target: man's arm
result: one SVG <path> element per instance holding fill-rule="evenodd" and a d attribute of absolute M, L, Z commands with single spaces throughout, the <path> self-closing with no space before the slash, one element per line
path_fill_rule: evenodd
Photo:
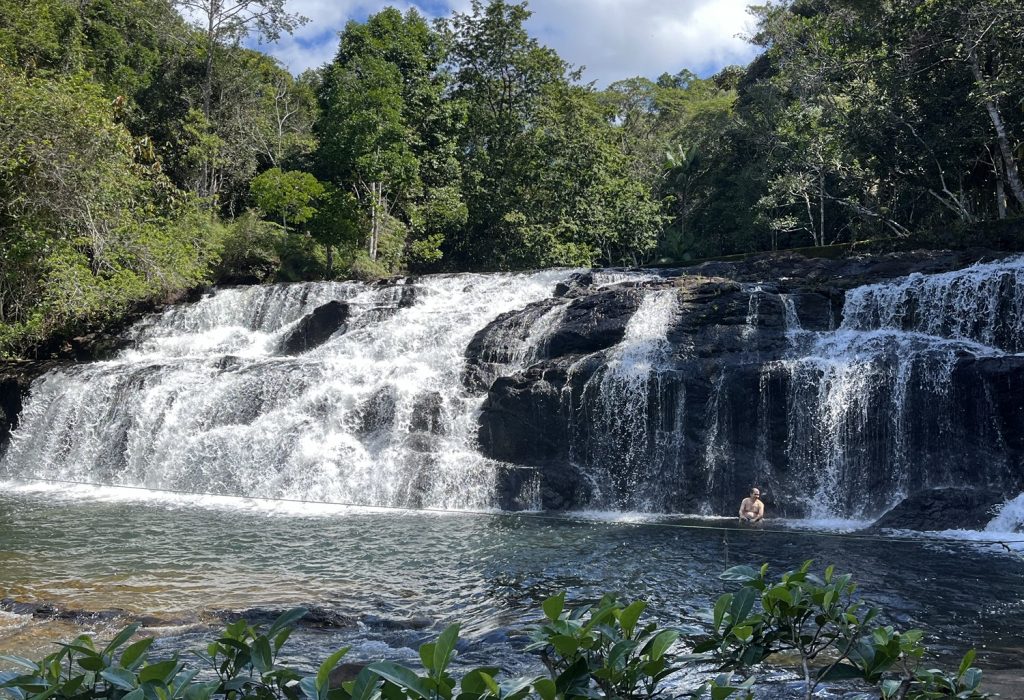
<path fill-rule="evenodd" d="M 741 519 L 744 517 L 745 509 L 747 504 L 747 500 L 748 499 L 744 498 L 740 505 L 738 514 Z"/>
<path fill-rule="evenodd" d="M 757 501 L 754 506 L 756 511 L 756 515 L 752 522 L 758 522 L 764 519 L 764 506 L 761 501 Z"/>

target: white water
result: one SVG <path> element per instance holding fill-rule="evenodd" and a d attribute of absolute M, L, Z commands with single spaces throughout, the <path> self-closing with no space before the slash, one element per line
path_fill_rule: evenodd
<path fill-rule="evenodd" d="M 593 374 L 583 389 L 580 399 L 590 423 L 585 433 L 588 444 L 578 445 L 574 460 L 581 462 L 594 490 L 588 504 L 594 508 L 639 508 L 643 510 L 659 510 L 658 496 L 662 494 L 657 466 L 665 455 L 655 454 L 680 437 L 681 430 L 665 435 L 655 427 L 662 413 L 660 381 L 662 366 L 672 349 L 666 336 L 677 314 L 677 295 L 675 289 L 647 290 L 638 308 L 626 325 L 623 338 L 610 352 L 604 370 Z"/>
<path fill-rule="evenodd" d="M 846 296 L 843 324 L 844 328 L 869 329 L 881 328 L 914 331 L 937 337 L 970 340 L 1011 352 L 1024 351 L 1024 258 L 1012 258 L 992 263 L 980 264 L 962 270 L 932 275 L 914 274 L 897 281 L 865 286 L 852 290 Z"/>
<path fill-rule="evenodd" d="M 173 309 L 136 329 L 134 346 L 115 359 L 51 373 L 37 381 L 0 472 L 17 479 L 51 479 L 229 495 L 387 506 L 457 508 L 492 507 L 499 465 L 480 456 L 475 445 L 476 418 L 482 398 L 467 395 L 459 382 L 465 348 L 472 335 L 499 314 L 547 297 L 568 272 L 552 271 L 525 275 L 458 275 L 423 278 L 412 307 L 395 308 L 403 286 L 380 287 L 355 283 L 324 283 L 220 290 L 196 304 Z M 277 355 L 279 344 L 297 320 L 320 304 L 335 299 L 347 301 L 352 310 L 347 332 L 300 356 Z"/>
<path fill-rule="evenodd" d="M 811 334 L 800 330 L 792 300 L 783 296 L 788 334 L 796 356 L 785 362 L 791 376 L 789 424 L 789 464 L 805 476 L 811 516 L 825 518 L 845 513 L 860 517 L 877 508 L 877 504 L 857 506 L 855 495 L 872 488 L 867 476 L 883 465 L 891 477 L 885 488 L 889 507 L 905 496 L 915 475 L 911 469 L 909 434 L 912 412 L 926 409 L 938 417 L 932 428 L 938 441 L 955 439 L 950 381 L 959 357 L 993 357 L 1024 347 L 1024 257 L 936 275 L 915 274 L 903 279 L 853 289 L 846 293 L 842 325 L 834 332 Z M 881 431 L 885 449 L 879 453 L 863 449 L 873 431 Z M 934 465 L 928 479 L 932 486 L 960 484 L 944 482 L 942 465 Z M 916 390 L 917 404 L 907 403 L 909 390 Z"/>

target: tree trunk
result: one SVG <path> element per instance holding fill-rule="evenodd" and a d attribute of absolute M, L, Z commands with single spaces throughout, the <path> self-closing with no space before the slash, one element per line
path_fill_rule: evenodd
<path fill-rule="evenodd" d="M 326 247 L 327 267 L 328 278 L 333 279 L 334 262 L 334 258 L 333 245 L 327 243 Z"/>
<path fill-rule="evenodd" d="M 823 167 L 819 172 L 819 222 L 818 245 L 825 246 L 825 202 L 824 183 L 825 177 Z"/>
<path fill-rule="evenodd" d="M 1024 189 L 1010 143 L 1008 135 L 997 104 L 993 99 L 985 97 L 984 105 L 996 132 L 997 142 L 1003 163 L 1002 171 L 1019 206 L 1024 210 Z M 984 86 L 984 79 L 976 51 L 971 51 L 970 56 L 971 67 L 976 83 L 980 86 Z"/>
<path fill-rule="evenodd" d="M 379 239 L 381 220 L 380 222 L 381 215 L 382 183 L 375 182 L 371 184 L 371 227 L 368 248 L 368 253 L 371 260 L 376 260 Z"/>
<path fill-rule="evenodd" d="M 1000 220 L 1007 218 L 1007 204 L 1005 188 L 1001 172 L 997 165 L 995 169 L 996 173 L 995 188 L 995 194 L 997 210 L 997 215 Z"/>

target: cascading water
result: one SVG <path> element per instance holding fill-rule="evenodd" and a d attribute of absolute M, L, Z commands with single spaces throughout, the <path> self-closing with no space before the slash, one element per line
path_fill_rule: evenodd
<path fill-rule="evenodd" d="M 567 271 L 551 271 L 525 275 L 461 275 L 428 277 L 414 284 L 384 286 L 355 283 L 317 283 L 219 290 L 196 304 L 174 308 L 135 327 L 133 345 L 112 360 L 61 369 L 38 379 L 0 471 L 12 478 L 42 478 L 225 494 L 379 505 L 460 508 L 493 506 L 497 464 L 482 457 L 475 448 L 476 415 L 482 398 L 465 394 L 460 382 L 464 348 L 473 333 L 498 314 L 548 297 Z M 283 340 L 305 314 L 332 300 L 348 304 L 347 330 L 310 351 L 291 357 L 279 352 Z M 542 338 L 533 332 L 520 353 L 525 358 Z"/>
<path fill-rule="evenodd" d="M 812 516 L 867 515 L 889 507 L 906 495 L 912 486 L 957 485 L 946 456 L 958 453 L 954 446 L 965 441 L 964 427 L 952 421 L 958 409 L 950 392 L 952 375 L 960 358 L 997 357 L 1024 347 L 1024 259 L 1014 259 L 936 275 L 915 274 L 900 280 L 855 288 L 846 294 L 842 323 L 835 332 L 813 334 L 809 343 L 800 340 L 809 334 L 788 330 L 795 357 L 785 362 L 790 374 L 788 457 L 791 465 L 804 475 L 808 511 Z M 986 425 L 987 440 L 1000 442 L 998 426 Z M 787 326 L 798 320 L 785 298 Z M 927 475 L 919 466 L 928 461 Z"/>
<path fill-rule="evenodd" d="M 665 283 L 673 274 L 557 271 L 518 275 L 429 276 L 402 284 L 323 283 L 228 289 L 149 319 L 132 329 L 132 345 L 111 361 L 62 368 L 37 380 L 0 468 L 0 474 L 213 493 L 411 507 L 472 508 L 504 505 L 728 513 L 751 484 L 766 487 L 771 507 L 789 514 L 825 518 L 874 517 L 908 494 L 971 480 L 1008 494 L 1021 485 L 1022 421 L 1016 396 L 1024 347 L 1024 257 L 936 275 L 918 275 L 847 290 L 840 326 L 833 324 L 834 292 L 781 279 L 746 283 L 694 274 Z M 325 309 L 334 309 L 339 329 L 319 346 L 295 350 L 291 343 Z"/>
<path fill-rule="evenodd" d="M 579 464 L 587 475 L 592 492 L 587 504 L 594 508 L 659 510 L 664 492 L 660 482 L 667 477 L 659 470 L 683 432 L 675 426 L 662 427 L 667 401 L 682 405 L 677 397 L 665 395 L 662 379 L 663 363 L 672 349 L 666 335 L 676 315 L 677 297 L 675 289 L 648 290 L 627 325 L 622 341 L 612 349 L 603 370 L 592 375 L 584 385 L 579 396 L 566 395 L 572 415 L 580 417 L 574 435 L 572 459 Z"/>

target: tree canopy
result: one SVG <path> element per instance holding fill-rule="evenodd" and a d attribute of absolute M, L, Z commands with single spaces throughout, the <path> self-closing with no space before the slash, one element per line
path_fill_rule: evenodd
<path fill-rule="evenodd" d="M 1024 7 L 1015 0 L 900 0 L 883 4 L 844 0 L 795 0 L 754 5 L 752 41 L 762 52 L 749 64 L 702 76 L 676 66 L 660 76 L 637 76 L 600 89 L 526 30 L 530 8 L 523 2 L 473 0 L 466 9 L 432 23 L 414 10 L 387 9 L 344 26 L 333 61 L 297 76 L 242 40 L 258 35 L 270 41 L 305 21 L 281 0 L 22 0 L 0 2 L 0 350 L 20 353 L 55 334 L 72 334 L 134 306 L 210 281 L 267 281 L 439 271 L 520 269 L 557 265 L 632 265 L 868 239 L 910 239 L 927 245 L 947 231 L 965 231 L 1024 214 Z"/>

